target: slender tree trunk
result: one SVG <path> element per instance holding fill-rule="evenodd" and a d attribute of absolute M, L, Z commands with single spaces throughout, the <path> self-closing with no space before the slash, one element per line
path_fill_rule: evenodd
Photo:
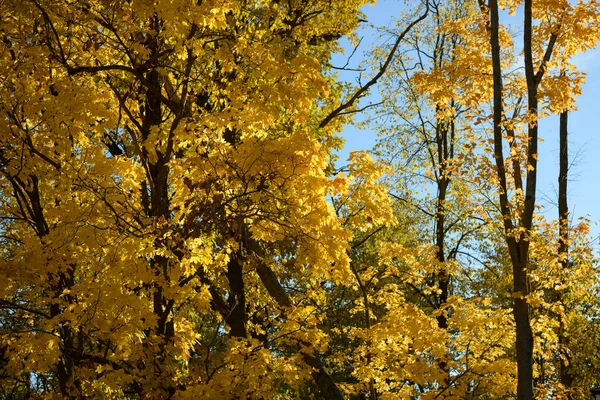
<path fill-rule="evenodd" d="M 569 160 L 568 159 L 568 111 L 565 111 L 560 114 L 559 148 L 560 146 L 559 157 L 558 198 L 559 238 L 558 255 L 561 266 L 564 271 L 570 268 L 568 259 L 569 247 L 569 214 L 567 193 Z M 573 385 L 573 376 L 571 372 L 569 355 L 568 351 L 569 343 L 569 339 L 566 333 L 566 310 L 562 309 L 559 315 L 559 343 L 561 356 L 560 361 L 560 378 L 561 382 L 569 392 L 567 395 L 569 399 L 574 399 L 570 391 Z M 565 308 L 563 293 L 559 294 L 559 300 Z"/>
<path fill-rule="evenodd" d="M 435 217 L 436 229 L 436 248 L 437 246 L 436 256 L 437 260 L 440 264 L 440 271 L 436 274 L 437 282 L 440 292 L 437 298 L 437 307 L 440 314 L 436 317 L 439 328 L 445 331 L 448 329 L 448 322 L 446 314 L 446 306 L 448 301 L 450 276 L 446 267 L 445 244 L 446 233 L 445 218 L 445 205 L 447 190 L 451 180 L 446 176 L 447 172 L 445 169 L 446 160 L 444 158 L 440 167 L 441 175 L 438 182 L 438 194 Z M 450 386 L 450 377 L 448 365 L 448 354 L 447 351 L 445 357 L 440 360 L 438 364 L 444 375 L 443 384 L 446 388 Z"/>
<path fill-rule="evenodd" d="M 153 354 L 154 359 L 152 363 L 156 377 L 164 375 L 164 366 L 168 358 L 169 345 L 174 339 L 174 323 L 172 317 L 174 301 L 166 296 L 162 285 L 170 280 L 169 261 L 166 257 L 158 255 L 149 261 L 151 269 L 157 277 L 153 285 L 153 311 L 157 319 L 157 325 L 153 332 L 158 341 L 159 352 Z M 170 154 L 158 148 L 150 150 L 143 148 L 143 154 L 148 166 L 146 181 L 149 185 L 149 190 L 143 183 L 142 192 L 148 194 L 144 202 L 147 206 L 146 213 L 159 226 L 169 220 L 171 216 L 169 192 L 169 166 Z M 157 94 L 161 93 L 162 85 L 158 71 L 152 69 L 145 74 L 148 84 L 143 105 L 143 117 L 140 132 L 143 142 L 147 140 L 152 129 L 163 124 L 163 108 L 162 99 Z M 156 36 L 148 36 L 145 45 L 154 57 L 158 57 L 160 49 L 160 44 Z M 165 392 L 161 395 L 168 399 L 173 396 L 176 389 L 172 380 L 164 379 L 165 384 L 160 389 Z M 160 31 L 160 22 L 155 15 L 151 22 L 156 30 Z M 161 239 L 156 239 L 155 245 L 160 248 L 166 244 Z M 156 151 L 155 157 L 150 157 L 148 151 Z"/>
<path fill-rule="evenodd" d="M 516 327 L 517 385 L 517 399 L 522 400 L 533 400 L 533 336 L 530 321 L 529 307 L 526 298 L 529 293 L 527 269 L 529 260 L 529 241 L 527 236 L 531 228 L 535 202 L 537 151 L 537 121 L 530 123 L 528 130 L 527 161 L 532 170 L 527 173 L 527 178 L 523 208 L 523 214 L 517 226 L 526 232 L 515 236 L 515 228 L 508 200 L 508 189 L 503 152 L 502 122 L 504 115 L 502 74 L 500 56 L 498 0 L 489 0 L 493 77 L 494 154 L 500 186 L 500 207 L 504 224 L 505 235 L 513 269 L 513 290 L 514 294 L 513 311 Z M 531 47 L 531 0 L 525 0 L 525 44 L 524 48 L 528 94 L 528 112 L 537 117 L 537 85 L 533 70 Z M 522 190 L 520 171 L 517 166 L 513 172 L 517 188 Z"/>
<path fill-rule="evenodd" d="M 514 288 L 515 292 L 523 295 L 515 300 L 515 319 L 517 326 L 517 345 L 518 379 L 517 395 L 518 399 L 528 400 L 533 399 L 533 335 L 530 322 L 529 308 L 525 296 L 529 293 L 528 286 L 529 242 L 528 236 L 531 231 L 536 198 L 538 142 L 538 99 L 537 90 L 538 84 L 533 62 L 532 37 L 532 0 L 524 0 L 524 50 L 525 72 L 527 86 L 528 114 L 533 121 L 528 124 L 527 165 L 527 179 L 526 183 L 523 216 L 520 224 L 524 231 L 519 237 L 519 247 L 521 258 L 521 265 L 513 265 L 514 277 Z"/>
<path fill-rule="evenodd" d="M 445 207 L 447 192 L 450 185 L 450 178 L 448 170 L 448 163 L 453 154 L 451 154 L 452 145 L 450 142 L 448 125 L 445 121 L 437 120 L 436 129 L 436 137 L 438 157 L 438 171 L 439 175 L 437 183 L 437 197 L 435 215 L 435 243 L 437 248 L 436 255 L 437 261 L 443 266 L 437 275 L 438 286 L 441 292 L 438 298 L 438 307 L 443 308 L 447 303 L 449 291 L 449 283 L 450 277 L 445 265 L 446 259 L 445 251 L 446 227 L 445 223 L 446 219 L 446 207 Z M 448 326 L 447 318 L 443 312 L 437 318 L 439 328 L 446 330 Z M 445 364 L 444 362 L 443 368 L 445 372 L 448 372 Z"/>

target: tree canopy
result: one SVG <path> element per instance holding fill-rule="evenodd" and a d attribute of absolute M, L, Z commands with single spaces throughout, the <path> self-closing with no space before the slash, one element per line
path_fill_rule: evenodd
<path fill-rule="evenodd" d="M 574 221 L 568 207 L 568 119 L 585 78 L 571 61 L 576 54 L 594 48 L 600 37 L 599 2 L 416 0 L 382 34 L 389 40 L 371 50 L 356 84 L 342 83 L 332 59 L 344 37 L 357 44 L 356 28 L 365 23 L 364 1 L 125 0 L 4 0 L 0 10 L 0 398 L 428 399 L 587 398 L 590 386 L 600 384 L 600 272 L 586 220 Z M 555 220 L 540 212 L 535 198 L 538 160 L 538 120 L 550 114 L 560 115 L 561 139 L 558 214 Z M 378 132 L 380 140 L 372 151 L 353 152 L 345 166 L 336 166 L 335 152 L 344 144 L 339 132 L 358 115 L 369 116 L 363 128 Z M 523 14 L 518 34 L 502 23 L 503 12 Z M 364 107 L 365 97 L 378 91 L 382 102 Z"/>

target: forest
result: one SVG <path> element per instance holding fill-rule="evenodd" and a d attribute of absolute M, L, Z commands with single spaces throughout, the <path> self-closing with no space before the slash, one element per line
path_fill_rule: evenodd
<path fill-rule="evenodd" d="M 371 27 L 380 38 L 366 49 L 358 32 L 369 23 L 364 0 L 2 0 L 0 8 L 0 399 L 349 399 L 592 399 L 591 390 L 600 384 L 600 270 L 597 242 L 590 231 L 592 220 L 575 216 L 569 201 L 572 164 L 568 118 L 575 114 L 586 77 L 574 57 L 594 49 L 600 39 L 600 1 L 588 0 L 407 0 L 388 27 Z M 344 144 L 343 130 L 354 125 L 379 137 L 373 150 L 352 151 L 347 161 L 336 156 Z M 559 165 L 554 208 L 546 209 L 539 197 L 540 158 Z M 558 134 L 557 152 L 539 152 L 545 132 L 537 122 L 554 115 Z M 349 81 L 340 78 L 349 72 L 358 78 Z"/>

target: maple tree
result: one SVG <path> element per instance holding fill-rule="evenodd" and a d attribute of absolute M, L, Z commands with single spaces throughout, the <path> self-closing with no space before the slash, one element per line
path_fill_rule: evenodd
<path fill-rule="evenodd" d="M 330 59 L 343 35 L 351 38 L 362 19 L 363 0 L 309 1 L 177 0 L 86 1 L 9 0 L 0 3 L 0 278 L 0 398 L 480 398 L 584 397 L 599 367 L 597 343 L 598 270 L 589 243 L 587 221 L 572 225 L 566 201 L 566 119 L 584 80 L 569 60 L 598 42 L 598 5 L 594 2 L 525 4 L 525 74 L 509 70 L 521 61 L 508 29 L 499 24 L 498 7 L 519 10 L 520 2 L 419 1 L 397 21 L 390 44 L 374 49 L 372 74 L 366 83 L 356 86 L 339 83 Z M 561 178 L 558 222 L 547 221 L 535 214 L 537 120 L 547 113 L 561 114 Z M 343 171 L 332 166 L 341 128 L 366 108 L 359 104 L 380 83 L 383 103 L 375 113 L 392 117 L 373 126 L 383 137 L 375 153 L 353 152 Z"/>
<path fill-rule="evenodd" d="M 334 40 L 357 27 L 361 2 L 338 2 L 334 5 L 315 2 L 78 2 L 6 2 L 2 3 L 2 141 L 0 149 L 2 200 L 2 324 L 3 388 L 61 394 L 65 397 L 142 395 L 149 396 L 229 397 L 242 393 L 253 397 L 290 396 L 312 375 L 317 389 L 326 399 L 342 396 L 317 353 L 328 342 L 318 329 L 313 303 L 318 303 L 321 279 L 342 281 L 348 277 L 347 233 L 333 213 L 324 195 L 345 184 L 326 177 L 328 139 L 335 128 L 322 122 L 353 106 L 348 101 L 340 105 L 321 66 L 337 46 Z"/>
<path fill-rule="evenodd" d="M 518 386 L 517 399 L 533 399 L 533 365 L 534 339 L 530 318 L 529 286 L 530 248 L 536 199 L 538 147 L 538 125 L 540 100 L 544 100 L 544 92 L 539 90 L 545 74 L 552 66 L 551 62 L 554 52 L 559 53 L 558 65 L 564 65 L 574 53 L 598 40 L 594 35 L 576 43 L 571 34 L 586 21 L 570 19 L 583 12 L 590 13 L 594 26 L 598 10 L 594 3 L 581 3 L 574 7 L 568 4 L 558 7 L 541 6 L 527 0 L 523 2 L 524 18 L 523 50 L 524 58 L 525 83 L 511 119 L 505 115 L 501 58 L 500 27 L 498 11 L 498 3 L 494 0 L 488 4 L 490 12 L 489 27 L 492 59 L 493 89 L 494 155 L 499 187 L 499 197 L 507 244 L 513 268 L 514 315 L 517 335 L 516 346 L 518 373 Z M 548 101 L 550 109 L 563 109 L 569 106 L 569 99 L 558 101 L 550 97 Z M 506 160 L 510 166 L 506 167 L 503 146 L 505 136 L 512 150 L 521 147 Z M 514 192 L 512 203 L 509 199 L 509 188 L 506 174 L 510 167 Z M 526 99 L 525 113 L 521 114 L 519 109 L 522 97 Z M 514 127 L 521 122 L 525 133 L 517 134 Z M 539 23 L 534 26 L 534 17 Z M 518 117 L 521 121 L 513 123 Z"/>

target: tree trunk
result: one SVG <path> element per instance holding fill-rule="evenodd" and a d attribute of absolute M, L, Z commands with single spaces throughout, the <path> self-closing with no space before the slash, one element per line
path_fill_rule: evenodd
<path fill-rule="evenodd" d="M 504 118 L 502 73 L 500 56 L 498 0 L 489 0 L 490 16 L 490 37 L 492 52 L 493 83 L 494 154 L 500 186 L 500 207 L 503 219 L 505 235 L 513 269 L 513 290 L 514 294 L 513 311 L 516 327 L 517 383 L 517 399 L 522 400 L 533 400 L 533 337 L 530 321 L 529 308 L 526 297 L 529 293 L 528 282 L 529 240 L 527 236 L 531 228 L 535 202 L 537 151 L 537 121 L 530 123 L 528 130 L 527 161 L 534 170 L 527 172 L 527 178 L 522 216 L 517 226 L 526 232 L 515 237 L 515 227 L 508 199 L 508 189 L 503 152 L 502 122 Z M 533 70 L 531 47 L 531 0 L 525 0 L 525 25 L 524 42 L 525 62 L 528 93 L 528 112 L 537 116 L 537 85 Z M 521 172 L 517 165 L 513 172 L 517 189 L 523 190 L 521 182 Z"/>
<path fill-rule="evenodd" d="M 558 198 L 559 238 L 558 257 L 563 270 L 570 268 L 568 257 L 569 249 L 569 214 L 567 194 L 569 161 L 568 160 L 568 111 L 565 111 L 560 114 L 559 148 L 560 146 L 559 157 Z M 570 392 L 573 385 L 573 376 L 571 372 L 569 355 L 568 351 L 569 343 L 569 339 L 566 333 L 566 309 L 560 310 L 559 319 L 560 324 L 559 330 L 560 364 L 560 378 L 561 382 L 569 392 L 567 393 L 568 399 L 574 398 Z M 559 300 L 565 308 L 563 293 L 559 294 Z"/>

